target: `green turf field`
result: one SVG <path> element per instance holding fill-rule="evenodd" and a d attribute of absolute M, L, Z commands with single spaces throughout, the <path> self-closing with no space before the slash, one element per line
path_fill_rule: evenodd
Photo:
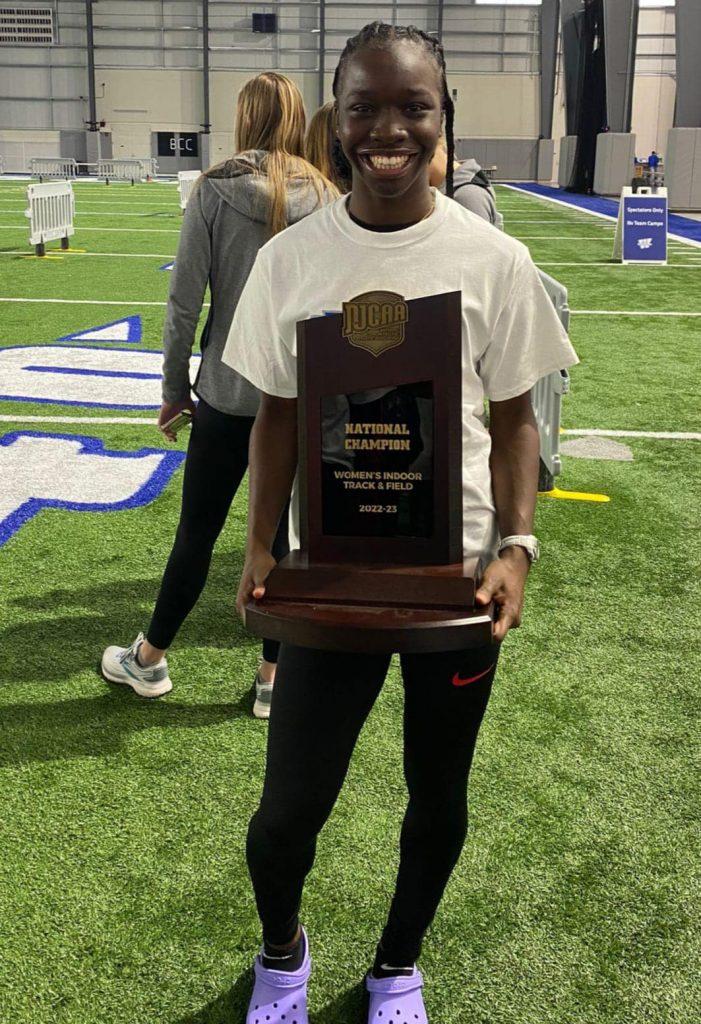
<path fill-rule="evenodd" d="M 545 553 L 529 584 L 525 623 L 507 642 L 472 773 L 470 838 L 425 948 L 426 1000 L 431 1024 L 697 1024 L 699 1017 L 698 735 L 699 623 L 699 441 L 623 437 L 633 461 L 565 457 L 560 489 L 608 494 L 609 504 L 540 499 L 536 529 Z M 208 587 L 169 656 L 175 690 L 165 699 L 149 703 L 102 681 L 95 670 L 104 645 L 129 642 L 147 622 L 177 522 L 180 474 L 177 469 L 148 502 L 111 511 L 46 508 L 4 533 L 0 566 L 0 1021 L 16 1024 L 234 1024 L 243 1021 L 259 930 L 244 860 L 244 835 L 260 791 L 267 726 L 251 718 L 251 685 L 259 649 L 234 617 L 233 602 L 245 531 L 245 494 L 240 494 L 216 554 Z M 610 265 L 613 224 L 501 187 L 498 195 L 508 231 L 527 242 L 536 261 L 569 288 L 573 342 L 580 356 L 563 409 L 564 428 L 699 433 L 699 319 L 626 314 L 700 312 L 701 250 L 674 244 L 667 269 Z M 128 350 L 131 355 L 158 349 L 169 273 L 158 269 L 175 255 L 180 218 L 175 187 L 77 184 L 75 252 L 50 261 L 29 258 L 24 184 L 0 183 L 0 353 L 14 346 L 38 346 L 130 316 L 141 316 L 142 339 L 134 345 L 76 341 L 75 347 Z M 322 839 L 304 910 L 316 964 L 310 991 L 312 1024 L 360 1024 L 360 981 L 371 957 L 391 891 L 404 792 L 401 770 L 401 686 L 393 671 L 361 738 L 347 785 Z M 85 438 L 131 472 L 148 449 L 166 448 L 150 422 L 153 410 L 114 410 L 33 400 L 1 389 L 0 462 L 24 439 L 30 449 Z M 48 459 L 41 486 L 63 487 L 60 466 Z M 0 538 L 12 512 L 5 478 L 0 498 Z M 21 495 L 37 483 L 19 474 Z"/>

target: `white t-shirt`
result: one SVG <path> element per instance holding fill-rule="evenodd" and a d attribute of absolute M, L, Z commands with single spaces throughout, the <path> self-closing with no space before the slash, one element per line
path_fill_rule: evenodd
<path fill-rule="evenodd" d="M 492 558 L 499 540 L 489 467 L 490 437 L 485 421 L 484 400 L 503 401 L 525 393 L 547 373 L 574 365 L 578 360 L 525 246 L 434 190 L 436 208 L 428 218 L 400 231 L 378 232 L 362 228 L 349 218 L 345 196 L 286 229 L 262 247 L 238 303 L 222 359 L 266 394 L 287 398 L 297 397 L 296 323 L 327 311 L 341 311 L 343 303 L 364 292 L 378 290 L 396 291 L 407 300 L 460 290 L 462 299 L 463 555 Z M 294 495 L 290 544 L 299 547 Z"/>

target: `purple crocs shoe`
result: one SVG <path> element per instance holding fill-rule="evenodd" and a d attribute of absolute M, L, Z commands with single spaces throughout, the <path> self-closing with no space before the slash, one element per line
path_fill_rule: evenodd
<path fill-rule="evenodd" d="M 379 979 L 368 974 L 366 978 L 366 986 L 369 996 L 368 1024 L 429 1024 L 422 997 L 423 978 L 419 970 L 415 968 L 411 976 L 396 976 Z"/>
<path fill-rule="evenodd" d="M 273 970 L 264 967 L 259 955 L 254 964 L 255 983 L 246 1018 L 246 1024 L 309 1024 L 307 1009 L 307 995 L 306 988 L 311 969 L 311 962 L 306 933 L 302 932 L 305 945 L 305 957 L 302 965 L 297 971 L 291 972 Z"/>

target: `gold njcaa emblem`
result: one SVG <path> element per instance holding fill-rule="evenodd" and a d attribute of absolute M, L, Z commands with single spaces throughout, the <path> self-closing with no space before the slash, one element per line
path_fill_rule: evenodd
<path fill-rule="evenodd" d="M 388 291 L 371 291 L 357 296 L 342 305 L 343 317 L 342 335 L 347 338 L 352 345 L 366 350 L 376 357 L 382 353 L 401 344 L 405 337 L 405 325 L 408 320 L 408 305 L 401 295 Z"/>

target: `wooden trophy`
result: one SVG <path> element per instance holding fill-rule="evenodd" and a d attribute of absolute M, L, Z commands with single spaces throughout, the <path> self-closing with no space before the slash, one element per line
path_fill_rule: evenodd
<path fill-rule="evenodd" d="M 344 303 L 342 313 L 316 317 L 297 324 L 298 355 L 300 547 L 284 558 L 269 575 L 264 599 L 246 604 L 245 624 L 256 636 L 319 649 L 375 653 L 459 650 L 491 643 L 493 609 L 474 606 L 481 568 L 476 559 L 462 560 L 462 427 L 461 300 L 459 291 L 407 301 L 400 294 L 373 290 Z"/>

